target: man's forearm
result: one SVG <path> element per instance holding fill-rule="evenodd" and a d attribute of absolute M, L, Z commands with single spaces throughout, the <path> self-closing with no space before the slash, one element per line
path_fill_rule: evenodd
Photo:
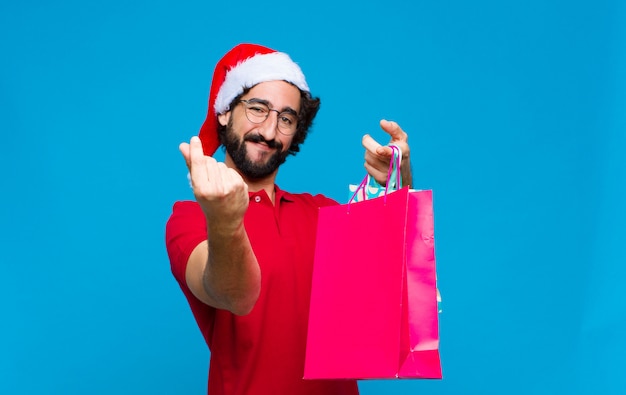
<path fill-rule="evenodd" d="M 218 303 L 218 307 L 226 309 L 238 315 L 246 315 L 252 310 L 260 292 L 261 276 L 259 265 L 250 244 L 243 224 L 232 232 L 225 232 L 215 229 L 209 229 L 208 258 L 203 275 L 203 285 L 206 292 Z"/>

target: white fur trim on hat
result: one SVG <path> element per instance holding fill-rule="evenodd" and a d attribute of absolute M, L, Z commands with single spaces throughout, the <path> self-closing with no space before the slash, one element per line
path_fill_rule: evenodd
<path fill-rule="evenodd" d="M 217 95 L 214 107 L 216 113 L 221 114 L 228 110 L 230 104 L 244 89 L 252 87 L 259 83 L 268 81 L 283 80 L 293 84 L 303 91 L 309 91 L 304 75 L 299 67 L 287 54 L 279 52 L 274 52 L 267 54 L 258 54 L 245 60 L 229 70 L 221 87 Z"/>

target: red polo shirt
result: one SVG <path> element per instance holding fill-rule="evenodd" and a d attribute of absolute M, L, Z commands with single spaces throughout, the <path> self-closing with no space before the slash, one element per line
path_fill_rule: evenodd
<path fill-rule="evenodd" d="M 338 203 L 321 195 L 291 194 L 276 188 L 275 206 L 264 191 L 250 193 L 250 203 L 244 219 L 245 228 L 261 269 L 261 291 L 257 303 L 249 315 L 237 316 L 227 311 L 210 307 L 193 296 L 185 281 L 186 264 L 191 253 L 198 244 L 207 239 L 207 232 L 205 218 L 199 205 L 192 201 L 176 202 L 166 228 L 166 243 L 173 273 L 188 301 L 194 316 L 211 352 L 208 391 L 211 395 L 275 394 L 306 395 L 358 394 L 356 380 L 303 380 L 312 269 L 318 208 Z"/>

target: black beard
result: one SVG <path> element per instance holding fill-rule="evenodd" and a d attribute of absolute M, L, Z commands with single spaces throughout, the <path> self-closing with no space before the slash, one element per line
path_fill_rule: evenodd
<path fill-rule="evenodd" d="M 229 121 L 225 131 L 223 142 L 226 151 L 232 159 L 239 172 L 245 177 L 250 180 L 257 180 L 265 178 L 275 172 L 281 164 L 285 162 L 288 155 L 288 151 L 283 151 L 283 145 L 278 140 L 266 141 L 263 136 L 256 134 L 247 134 L 242 140 L 232 131 L 232 117 Z M 258 143 L 266 143 L 268 147 L 276 149 L 276 152 L 271 155 L 265 163 L 258 163 L 251 161 L 248 157 L 247 151 L 245 143 L 247 141 Z"/>

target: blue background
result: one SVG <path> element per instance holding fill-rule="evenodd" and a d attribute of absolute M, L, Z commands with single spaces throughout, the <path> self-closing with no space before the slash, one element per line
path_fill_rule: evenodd
<path fill-rule="evenodd" d="M 345 202 L 348 184 L 360 182 L 364 174 L 360 137 L 367 132 L 383 142 L 388 141 L 377 125 L 380 118 L 396 119 L 410 135 L 416 187 L 434 189 L 439 284 L 444 300 L 440 320 L 443 381 L 369 381 L 360 383 L 362 394 L 626 394 L 625 204 L 626 196 L 626 4 L 620 0 L 570 1 L 399 1 L 344 3 L 325 0 L 301 3 L 168 1 L 50 2 L 27 0 L 0 4 L 0 109 L 2 189 L 0 279 L 0 394 L 204 394 L 209 354 L 170 270 L 164 245 L 164 226 L 174 201 L 192 198 L 178 144 L 196 134 L 204 118 L 212 70 L 219 57 L 238 42 L 257 42 L 288 53 L 302 66 L 314 94 L 322 97 L 322 107 L 311 134 L 299 156 L 289 158 L 277 181 L 286 190 L 322 193 Z"/>

